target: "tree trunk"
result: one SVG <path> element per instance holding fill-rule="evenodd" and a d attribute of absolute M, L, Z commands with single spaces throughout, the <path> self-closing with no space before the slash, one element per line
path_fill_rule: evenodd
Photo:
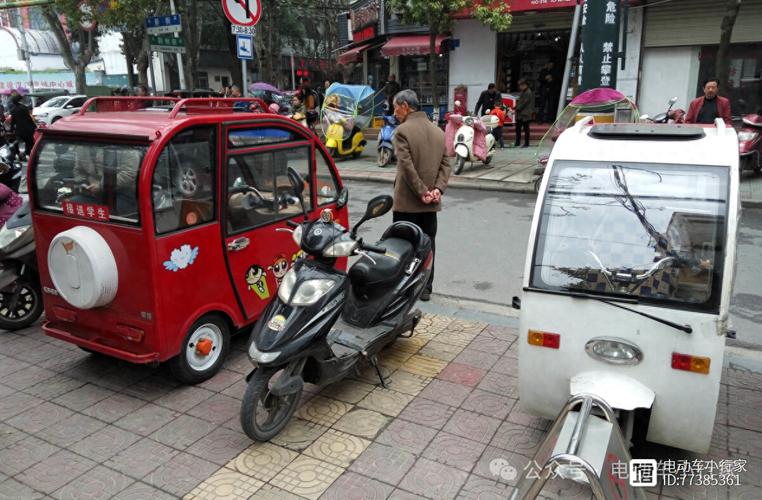
<path fill-rule="evenodd" d="M 717 54 L 716 63 L 717 78 L 719 79 L 721 93 L 726 93 L 729 86 L 729 71 L 730 62 L 729 58 L 730 44 L 734 25 L 737 18 L 742 0 L 727 0 L 726 11 L 722 21 L 720 43 Z"/>
<path fill-rule="evenodd" d="M 128 84 L 131 88 L 136 86 L 135 75 L 133 65 L 134 57 L 131 50 L 125 42 L 122 48 L 127 68 Z"/>
<path fill-rule="evenodd" d="M 437 55 L 435 50 L 436 48 L 436 42 L 437 34 L 434 28 L 431 27 L 429 43 L 429 79 L 432 86 L 432 102 L 433 106 L 432 115 L 432 120 L 434 123 L 438 123 L 439 111 L 439 94 L 436 79 L 436 63 Z"/>

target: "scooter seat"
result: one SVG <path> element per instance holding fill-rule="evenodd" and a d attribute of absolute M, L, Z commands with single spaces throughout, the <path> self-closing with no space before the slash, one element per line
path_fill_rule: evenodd
<path fill-rule="evenodd" d="M 396 282 L 404 272 L 415 254 L 413 244 L 405 239 L 391 237 L 377 242 L 376 245 L 384 247 L 387 252 L 383 255 L 374 253 L 370 254 L 375 264 L 367 258 L 362 258 L 349 269 L 349 278 L 354 288 L 370 292 L 370 288 L 381 289 Z"/>

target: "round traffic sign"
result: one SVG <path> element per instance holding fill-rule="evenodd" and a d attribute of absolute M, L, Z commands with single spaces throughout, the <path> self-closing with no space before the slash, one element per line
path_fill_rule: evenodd
<path fill-rule="evenodd" d="M 246 26 L 254 26 L 259 21 L 261 14 L 261 4 L 260 0 L 222 0 L 222 6 L 227 18 L 232 24 Z"/>
<path fill-rule="evenodd" d="M 80 27 L 85 31 L 90 31 L 94 30 L 96 26 L 96 22 L 93 14 L 93 10 L 87 2 L 83 0 L 79 3 L 78 8 L 80 12 L 81 16 L 80 23 Z"/>

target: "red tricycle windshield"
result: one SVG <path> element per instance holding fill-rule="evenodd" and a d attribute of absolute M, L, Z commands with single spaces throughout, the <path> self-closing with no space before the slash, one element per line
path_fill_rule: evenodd
<path fill-rule="evenodd" d="M 139 224 L 139 214 L 137 198 L 137 184 L 140 167 L 148 145 L 115 144 L 111 143 L 46 139 L 40 146 L 36 164 L 34 182 L 36 205 L 41 209 L 56 212 L 62 212 L 66 215 L 133 224 Z"/>

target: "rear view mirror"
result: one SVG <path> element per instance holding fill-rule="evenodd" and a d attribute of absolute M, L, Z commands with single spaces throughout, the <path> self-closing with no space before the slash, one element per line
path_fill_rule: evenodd
<path fill-rule="evenodd" d="M 304 179 L 296 170 L 291 167 L 289 167 L 287 171 L 288 173 L 288 177 L 294 191 L 294 193 L 297 197 L 301 197 L 304 190 Z"/>
<path fill-rule="evenodd" d="M 347 205 L 349 193 L 347 188 L 343 187 L 338 196 L 337 201 L 336 207 L 337 209 L 341 209 Z"/>
<path fill-rule="evenodd" d="M 379 195 L 369 201 L 363 219 L 367 220 L 379 217 L 389 212 L 393 205 L 393 198 L 388 195 Z"/>
<path fill-rule="evenodd" d="M 303 198 L 302 194 L 305 188 L 305 181 L 303 177 L 292 167 L 288 167 L 287 172 L 290 183 L 293 189 L 294 195 L 298 198 L 302 211 L 305 220 L 307 220 L 307 213 L 305 204 Z"/>
<path fill-rule="evenodd" d="M 364 215 L 357 223 L 354 227 L 351 232 L 352 237 L 354 237 L 359 227 L 368 220 L 382 216 L 390 211 L 393 205 L 393 198 L 388 195 L 379 195 L 369 201 Z"/>
<path fill-rule="evenodd" d="M 677 97 L 672 97 L 674 98 L 671 98 L 669 102 L 670 104 L 674 104 L 676 103 L 678 99 Z"/>

